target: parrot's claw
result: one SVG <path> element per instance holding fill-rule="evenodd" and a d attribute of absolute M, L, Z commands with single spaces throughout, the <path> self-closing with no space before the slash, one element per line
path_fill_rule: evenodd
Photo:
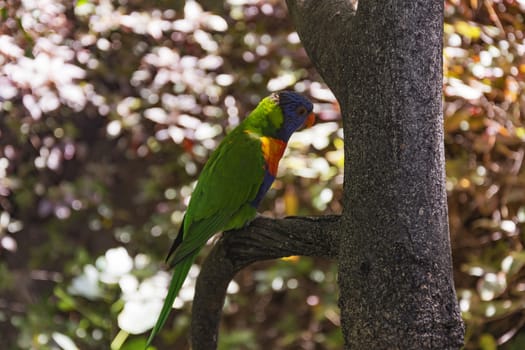
<path fill-rule="evenodd" d="M 244 224 L 243 228 L 246 228 L 247 227 L 256 219 L 263 216 L 262 214 L 256 213 L 255 217 L 250 220 L 249 220 Z"/>

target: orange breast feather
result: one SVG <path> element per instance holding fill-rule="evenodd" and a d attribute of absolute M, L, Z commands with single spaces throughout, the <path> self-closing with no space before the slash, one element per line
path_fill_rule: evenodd
<path fill-rule="evenodd" d="M 286 142 L 278 139 L 267 137 L 260 137 L 262 145 L 262 149 L 264 158 L 267 165 L 268 172 L 273 176 L 276 176 L 279 162 L 285 150 L 286 146 Z"/>

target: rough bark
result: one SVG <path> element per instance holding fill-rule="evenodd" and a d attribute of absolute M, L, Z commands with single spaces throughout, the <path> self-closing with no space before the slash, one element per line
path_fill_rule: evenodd
<path fill-rule="evenodd" d="M 343 332 L 347 349 L 455 349 L 461 347 L 463 340 L 463 327 L 456 301 L 452 275 L 445 186 L 442 120 L 442 57 L 443 1 L 417 0 L 408 1 L 390 0 L 360 1 L 357 11 L 353 13 L 348 1 L 326 2 L 289 0 L 288 4 L 304 46 L 315 65 L 340 102 L 343 113 L 345 140 L 345 184 L 343 221 L 345 230 L 340 237 L 339 271 L 340 301 Z M 310 24 L 314 22 L 322 23 L 320 28 Z"/>
<path fill-rule="evenodd" d="M 284 220 L 258 219 L 246 229 L 224 235 L 205 262 L 198 280 L 194 305 L 192 327 L 193 349 L 216 349 L 217 331 L 226 288 L 236 272 L 254 261 L 290 255 L 310 255 L 337 258 L 339 265 L 340 308 L 346 349 L 457 349 L 462 346 L 464 330 L 457 304 L 452 277 L 444 171 L 441 92 L 442 84 L 442 50 L 443 2 L 426 0 L 361 0 L 356 12 L 353 0 L 318 1 L 314 0 L 287 0 L 290 12 L 302 41 L 312 61 L 339 101 L 343 116 L 345 139 L 345 166 L 344 211 L 342 217 L 298 218 Z"/>

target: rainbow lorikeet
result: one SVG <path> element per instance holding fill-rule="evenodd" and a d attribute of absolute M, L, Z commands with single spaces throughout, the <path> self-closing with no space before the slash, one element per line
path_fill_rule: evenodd
<path fill-rule="evenodd" d="M 245 120 L 226 136 L 204 166 L 192 195 L 179 232 L 168 254 L 167 261 L 174 272 L 162 310 L 148 340 L 148 345 L 165 323 L 174 301 L 198 253 L 212 235 L 219 231 L 224 231 L 243 227 L 255 218 L 257 206 L 275 179 L 279 162 L 285 150 L 288 141 L 293 132 L 304 125 L 310 126 L 314 123 L 313 105 L 308 99 L 294 92 L 284 91 L 265 97 Z"/>

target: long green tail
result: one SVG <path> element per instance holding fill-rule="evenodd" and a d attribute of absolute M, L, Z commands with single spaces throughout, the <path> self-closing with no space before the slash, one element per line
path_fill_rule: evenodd
<path fill-rule="evenodd" d="M 191 254 L 178 263 L 175 267 L 172 278 L 166 298 L 163 306 L 159 316 L 155 325 L 151 332 L 146 344 L 147 349 L 156 335 L 158 334 L 165 323 L 172 308 L 173 303 L 178 294 L 189 271 L 196 257 L 196 254 Z"/>

